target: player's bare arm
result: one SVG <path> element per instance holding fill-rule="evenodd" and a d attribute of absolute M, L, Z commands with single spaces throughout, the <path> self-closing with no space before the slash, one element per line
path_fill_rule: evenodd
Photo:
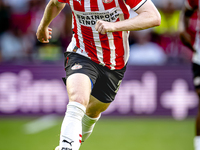
<path fill-rule="evenodd" d="M 122 21 L 116 22 L 115 23 L 98 20 L 96 24 L 95 28 L 99 33 L 104 34 L 107 32 L 124 31 L 133 31 L 145 29 L 160 25 L 161 19 L 160 15 L 157 9 L 151 1 L 152 0 L 146 0 L 148 1 L 135 12 L 139 14 L 136 17 Z"/>
<path fill-rule="evenodd" d="M 189 25 L 189 20 L 191 16 L 194 12 L 196 10 L 190 9 L 189 9 L 186 7 L 184 7 L 180 16 L 179 25 L 179 30 L 180 38 L 184 45 L 188 47 L 190 50 L 195 51 L 192 45 L 192 41 L 191 43 L 192 40 L 190 35 L 187 31 L 187 29 Z"/>
<path fill-rule="evenodd" d="M 45 9 L 43 17 L 41 20 L 41 21 L 38 27 L 36 35 L 38 40 L 43 43 L 49 43 L 49 39 L 51 39 L 52 30 L 53 29 L 49 28 L 49 26 L 52 21 L 61 11 L 65 6 L 65 4 L 64 3 L 60 3 L 56 0 L 50 0 Z"/>

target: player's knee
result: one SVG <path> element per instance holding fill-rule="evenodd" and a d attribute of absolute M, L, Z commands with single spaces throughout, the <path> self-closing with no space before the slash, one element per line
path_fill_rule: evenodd
<path fill-rule="evenodd" d="M 83 97 L 85 96 L 78 95 L 74 95 L 70 97 L 69 96 L 69 101 L 73 102 L 77 102 L 85 106 L 86 107 L 87 107 L 89 99 L 90 98 Z"/>

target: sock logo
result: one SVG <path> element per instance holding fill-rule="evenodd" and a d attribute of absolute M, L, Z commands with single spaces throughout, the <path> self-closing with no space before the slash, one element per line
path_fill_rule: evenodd
<path fill-rule="evenodd" d="M 67 148 L 63 148 L 60 150 L 71 150 L 73 149 Z"/>
<path fill-rule="evenodd" d="M 71 144 L 75 141 L 68 142 L 70 141 L 64 140 L 62 142 L 70 144 L 71 147 L 73 145 Z M 67 148 L 66 150 L 68 150 Z M 63 150 L 63 149 L 62 148 L 62 150 Z"/>

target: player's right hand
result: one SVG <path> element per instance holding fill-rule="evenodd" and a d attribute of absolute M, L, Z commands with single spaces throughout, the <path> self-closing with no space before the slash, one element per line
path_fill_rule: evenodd
<path fill-rule="evenodd" d="M 106 34 L 108 32 L 114 32 L 115 31 L 114 28 L 114 23 L 101 20 L 98 20 L 95 26 L 96 31 L 97 31 L 101 34 Z"/>
<path fill-rule="evenodd" d="M 49 43 L 49 39 L 53 38 L 52 37 L 51 34 L 52 36 L 52 28 L 46 27 L 48 28 L 44 28 L 40 26 L 39 26 L 37 30 L 36 34 L 38 41 L 40 41 L 42 43 Z"/>

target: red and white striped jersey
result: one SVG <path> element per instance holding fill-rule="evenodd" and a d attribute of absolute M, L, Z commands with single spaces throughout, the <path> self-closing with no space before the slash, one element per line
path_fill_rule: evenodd
<path fill-rule="evenodd" d="M 72 26 L 74 34 L 73 35 L 72 40 L 67 49 L 67 51 L 72 52 L 75 46 L 79 47 L 76 52 L 91 59 L 93 61 L 97 63 L 107 67 L 112 70 L 116 69 L 120 69 L 124 67 L 128 60 L 129 56 L 129 45 L 128 41 L 129 31 L 108 32 L 107 34 L 99 34 L 95 29 L 95 25 L 98 20 L 102 20 L 110 22 L 114 22 L 121 21 L 125 20 L 129 18 L 129 11 L 128 7 L 134 10 L 136 10 L 142 6 L 147 0 L 57 0 L 60 2 L 69 4 L 71 8 L 72 12 Z"/>
<path fill-rule="evenodd" d="M 199 64 L 200 66 L 200 0 L 186 0 L 186 3 L 185 4 L 187 8 L 192 10 L 196 10 L 192 16 L 190 20 L 189 31 L 190 34 L 192 38 L 192 42 L 193 46 L 196 51 L 193 55 L 192 61 L 195 63 Z"/>

